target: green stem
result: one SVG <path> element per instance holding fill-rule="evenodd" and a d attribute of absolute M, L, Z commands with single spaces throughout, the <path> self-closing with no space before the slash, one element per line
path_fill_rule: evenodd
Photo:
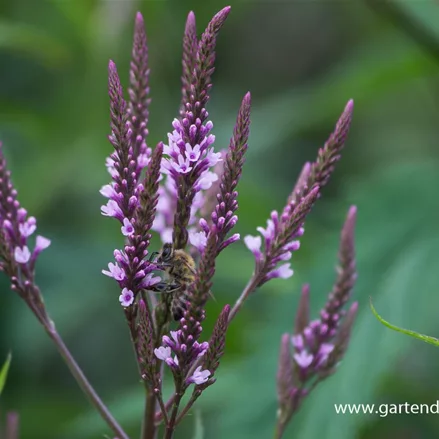
<path fill-rule="evenodd" d="M 161 411 L 156 412 L 155 417 L 155 423 L 159 423 L 162 419 L 163 418 L 166 424 L 168 422 L 167 417 L 165 419 L 165 416 L 172 405 L 175 399 L 175 392 L 165 404 L 162 399 L 161 403 L 163 404 L 161 407 Z"/>
<path fill-rule="evenodd" d="M 146 389 L 146 395 L 145 408 L 143 420 L 142 427 L 141 439 L 154 439 L 156 436 L 156 426 L 154 418 L 155 417 L 156 399 L 154 394 L 151 389 Z"/>
<path fill-rule="evenodd" d="M 175 422 L 176 425 L 178 425 L 190 409 L 200 395 L 200 393 L 197 394 L 193 393 L 190 399 L 184 408 L 182 409 Z"/>
<path fill-rule="evenodd" d="M 250 294 L 255 291 L 260 280 L 259 276 L 261 275 L 259 269 L 258 272 L 254 273 L 248 283 L 235 303 L 229 314 L 229 319 L 228 317 L 229 324 L 235 316 L 240 310 L 243 304 Z"/>
<path fill-rule="evenodd" d="M 276 424 L 273 439 L 281 439 L 285 430 L 286 424 L 279 421 Z"/>
<path fill-rule="evenodd" d="M 59 352 L 63 358 L 73 376 L 82 390 L 107 424 L 119 439 L 129 439 L 127 435 L 109 411 L 87 379 L 79 366 L 64 343 L 62 339 L 56 330 L 54 324 L 46 320 L 43 324 L 49 336 L 55 344 Z"/>
<path fill-rule="evenodd" d="M 181 386 L 179 385 L 177 389 L 176 387 L 175 397 L 172 410 L 171 415 L 167 424 L 164 439 L 172 439 L 173 435 L 176 425 L 176 421 L 179 407 L 183 394 L 181 390 Z"/>

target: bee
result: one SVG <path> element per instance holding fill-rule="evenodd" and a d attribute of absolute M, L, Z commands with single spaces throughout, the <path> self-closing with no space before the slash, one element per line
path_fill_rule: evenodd
<path fill-rule="evenodd" d="M 154 286 L 154 291 L 160 293 L 166 294 L 165 301 L 172 314 L 175 321 L 179 321 L 183 316 L 187 306 L 188 297 L 187 292 L 189 285 L 195 281 L 196 267 L 194 259 L 182 249 L 175 249 L 171 243 L 165 243 L 160 252 L 154 252 L 151 256 L 150 260 L 159 254 L 155 262 L 160 268 L 163 268 L 168 277 Z"/>

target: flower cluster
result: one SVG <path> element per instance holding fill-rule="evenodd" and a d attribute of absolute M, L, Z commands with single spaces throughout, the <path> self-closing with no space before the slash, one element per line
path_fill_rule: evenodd
<path fill-rule="evenodd" d="M 177 194 L 177 202 L 174 218 L 173 241 L 175 248 L 185 248 L 188 240 L 188 227 L 190 220 L 194 215 L 193 202 L 200 190 L 207 190 L 218 177 L 211 169 L 222 159 L 220 153 L 216 153 L 212 147 L 216 137 L 210 133 L 214 124 L 209 120 L 206 105 L 209 99 L 209 91 L 211 87 L 211 76 L 214 72 L 215 50 L 216 38 L 230 11 L 230 7 L 226 7 L 215 15 L 202 35 L 195 51 L 196 32 L 195 21 L 193 14 L 188 17 L 185 33 L 183 49 L 183 71 L 182 82 L 183 86 L 180 119 L 175 119 L 173 123 L 173 132 L 168 135 L 168 144 L 164 151 L 168 157 L 163 159 L 162 168 L 163 172 L 173 179 Z M 198 205 L 203 205 L 199 198 Z"/>
<path fill-rule="evenodd" d="M 256 286 L 260 286 L 269 280 L 275 278 L 288 278 L 294 274 L 288 262 L 291 258 L 293 252 L 298 250 L 300 246 L 298 239 L 303 235 L 304 231 L 303 221 L 320 195 L 320 190 L 327 183 L 336 163 L 340 158 L 340 152 L 344 145 L 350 125 L 353 111 L 353 101 L 349 101 L 334 130 L 325 144 L 319 151 L 316 162 L 311 164 L 306 163 L 294 189 L 289 197 L 281 215 L 276 211 L 272 211 L 266 228 L 260 227 L 256 228 L 262 236 L 247 235 L 244 239 L 245 244 L 255 257 L 255 270 L 254 277 Z"/>
<path fill-rule="evenodd" d="M 206 109 L 214 66 L 216 37 L 231 8 L 225 8 L 213 17 L 199 41 L 196 36 L 194 14 L 190 12 L 186 25 L 183 48 L 182 100 L 179 119 L 175 119 L 166 144 L 160 144 L 153 150 L 146 146 L 149 93 L 148 80 L 141 78 L 148 74 L 146 40 L 141 16 L 137 15 L 130 77 L 131 83 L 129 103 L 125 102 L 115 63 L 109 62 L 109 86 L 112 133 L 109 138 L 115 150 L 107 161 L 107 167 L 113 181 L 100 191 L 109 201 L 101 209 L 103 214 L 118 219 L 126 243 L 123 250 L 114 250 L 115 259 L 103 273 L 115 279 L 122 290 L 119 299 L 124 308 L 137 356 L 140 374 L 148 390 L 158 402 L 169 431 L 174 428 L 177 421 L 178 400 L 190 384 L 195 384 L 194 399 L 208 386 L 214 382 L 213 375 L 223 354 L 230 307 L 226 306 L 220 315 L 210 342 L 199 342 L 204 316 L 204 305 L 209 294 L 215 259 L 222 249 L 239 239 L 239 235 L 226 236 L 236 223 L 237 195 L 236 189 L 242 170 L 249 131 L 250 95 L 244 97 L 227 154 L 214 151 L 215 136 L 211 133 L 213 126 Z M 202 255 L 195 281 L 186 292 L 188 306 L 179 328 L 168 335 L 170 296 L 164 293 L 159 302 L 151 293 L 148 298 L 146 291 L 153 290 L 160 277 L 153 277 L 153 271 L 162 267 L 156 262 L 147 260 L 151 229 L 159 232 L 163 242 L 173 242 L 174 249 L 184 249 L 189 242 Z M 174 403 L 177 409 L 167 413 L 161 392 L 160 364 L 157 359 L 165 362 L 172 371 L 177 391 Z M 206 200 L 211 203 L 208 211 Z"/>
<path fill-rule="evenodd" d="M 356 213 L 356 209 L 353 205 L 349 211 L 342 230 L 340 243 L 338 276 L 333 289 L 318 319 L 309 321 L 309 285 L 304 285 L 295 321 L 294 334 L 284 334 L 281 340 L 281 345 L 277 380 L 278 384 L 279 415 L 278 422 L 278 428 L 283 430 L 290 419 L 298 409 L 304 398 L 316 385 L 335 371 L 346 350 L 358 306 L 355 301 L 347 311 L 343 309 L 350 296 L 356 279 L 354 240 L 354 232 Z"/>
<path fill-rule="evenodd" d="M 174 374 L 178 374 L 183 372 L 180 367 L 180 362 L 187 353 L 187 346 L 182 342 L 181 337 L 182 333 L 179 329 L 178 331 L 170 331 L 171 337 L 165 335 L 162 339 L 163 345 L 155 349 L 154 352 L 157 358 L 165 362 L 170 367 Z M 197 342 L 193 342 L 191 353 L 192 358 L 185 358 L 185 364 L 191 365 L 198 358 L 202 357 L 206 352 L 209 346 L 209 342 L 204 342 L 200 344 Z M 209 370 L 201 370 L 201 366 L 198 366 L 192 375 L 188 376 L 185 380 L 186 385 L 193 383 L 198 385 L 206 382 L 211 373 Z M 171 352 L 175 356 L 172 358 Z"/>
<path fill-rule="evenodd" d="M 104 274 L 115 279 L 119 284 L 122 291 L 119 299 L 123 307 L 131 306 L 138 292 L 150 287 L 160 281 L 159 277 L 153 275 L 154 265 L 145 260 L 150 237 L 149 231 L 153 223 L 155 207 L 157 203 L 157 195 L 162 146 L 157 147 L 154 156 L 146 143 L 149 96 L 146 35 L 142 16 L 137 14 L 130 75 L 131 83 L 129 105 L 124 100 L 122 88 L 115 64 L 111 60 L 109 66 L 109 88 L 112 132 L 109 139 L 115 150 L 107 161 L 107 167 L 113 181 L 101 189 L 101 194 L 109 200 L 101 209 L 103 215 L 115 217 L 121 224 L 121 233 L 126 239 L 126 244 L 123 250 L 116 249 L 114 255 L 116 263 L 110 262 L 108 271 L 103 269 Z M 148 167 L 144 181 L 140 181 L 142 171 Z M 139 214 L 146 209 L 145 215 Z"/>
<path fill-rule="evenodd" d="M 215 272 L 216 258 L 223 249 L 239 239 L 239 234 L 233 234 L 228 238 L 228 234 L 236 224 L 238 219 L 235 213 L 238 207 L 236 187 L 241 176 L 249 133 L 251 96 L 249 92 L 243 98 L 227 153 L 226 154 L 216 204 L 211 214 L 211 223 L 204 219 L 199 220 L 202 230 L 199 234 L 205 241 L 205 247 L 201 255 L 197 275 L 194 283 L 189 289 L 189 300 L 188 307 L 181 325 L 182 329 L 182 340 L 187 346 L 188 352 L 192 352 L 194 346 L 201 334 L 201 323 L 205 317 L 204 309 L 212 286 L 212 279 Z M 220 317 L 217 322 L 223 321 L 224 335 L 227 329 L 228 320 Z"/>
<path fill-rule="evenodd" d="M 20 294 L 22 298 L 30 303 L 32 299 L 37 302 L 41 312 L 45 313 L 38 289 L 33 283 L 35 264 L 39 254 L 51 244 L 50 240 L 40 235 L 36 236 L 34 249 L 30 251 L 29 244 L 29 239 L 35 232 L 37 228 L 36 218 L 28 215 L 27 210 L 22 207 L 17 199 L 17 193 L 11 181 L 11 174 L 7 167 L 6 161 L 4 157 L 1 142 L 0 145 L 0 258 L 0 270 L 6 272 L 11 279 L 11 287 Z"/>
<path fill-rule="evenodd" d="M 246 236 L 244 241 L 255 257 L 255 271 L 233 307 L 225 305 L 218 317 L 209 341 L 201 342 L 206 303 L 212 292 L 217 257 L 225 248 L 241 239 L 233 230 L 237 223 L 238 197 L 237 187 L 241 177 L 249 139 L 251 97 L 249 92 L 243 97 L 228 148 L 220 153 L 214 150 L 213 124 L 206 109 L 214 70 L 216 38 L 230 11 L 227 6 L 214 16 L 198 41 L 194 13 L 189 13 L 183 38 L 182 93 L 178 119 L 174 119 L 166 145 L 160 142 L 154 149 L 147 146 L 149 107 L 149 78 L 148 51 L 143 19 L 139 12 L 136 17 L 130 73 L 129 100 L 125 101 L 115 62 L 109 62 L 109 82 L 111 133 L 109 138 L 114 150 L 105 163 L 112 180 L 99 191 L 108 200 L 101 208 L 102 214 L 118 220 L 124 245 L 114 251 L 114 259 L 102 273 L 117 281 L 120 293 L 119 300 L 124 310 L 140 373 L 146 392 L 146 406 L 142 436 L 146 439 L 154 438 L 161 420 L 165 425 L 165 439 L 171 439 L 176 427 L 205 389 L 216 381 L 215 375 L 224 352 L 226 336 L 230 323 L 250 294 L 272 278 L 289 278 L 293 273 L 289 260 L 298 249 L 306 218 L 332 173 L 346 139 L 352 117 L 353 103 L 349 102 L 329 139 L 319 151 L 316 162 L 306 164 L 282 212 L 272 211 L 266 227 L 257 227 L 260 236 Z M 351 207 L 342 231 L 337 279 L 318 320 L 309 320 L 309 286 L 304 286 L 296 317 L 294 332 L 282 336 L 277 378 L 279 403 L 277 437 L 281 436 L 286 425 L 313 387 L 335 371 L 346 350 L 357 308 L 356 302 L 344 310 L 356 280 L 354 233 L 356 209 Z M 20 206 L 0 146 L 0 269 L 10 277 L 12 289 L 18 292 L 42 324 L 64 358 L 76 380 L 117 437 L 123 439 L 129 438 L 99 398 L 67 349 L 46 312 L 40 291 L 34 281 L 36 260 L 41 252 L 50 245 L 50 240 L 38 235 L 31 251 L 28 240 L 36 232 L 36 220 Z M 158 231 L 163 242 L 173 244 L 165 247 L 157 259 L 148 253 L 152 230 Z M 192 276 L 181 276 L 164 253 L 169 250 L 185 259 Z M 174 379 L 174 391 L 168 402 L 163 399 L 163 364 L 167 365 Z M 176 330 L 170 330 L 173 299 L 178 299 L 184 312 Z M 181 407 L 184 395 L 192 383 L 192 393 L 185 406 Z M 170 279 L 153 275 L 157 270 L 167 270 Z M 190 243 L 195 260 L 182 253 Z M 159 300 L 155 293 L 162 293 Z"/>

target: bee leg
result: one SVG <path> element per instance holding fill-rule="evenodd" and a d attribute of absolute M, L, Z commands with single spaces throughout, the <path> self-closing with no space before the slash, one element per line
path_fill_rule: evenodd
<path fill-rule="evenodd" d="M 167 267 L 171 267 L 172 265 L 173 264 L 165 263 L 157 263 L 156 265 L 158 269 L 163 269 Z"/>
<path fill-rule="evenodd" d="M 170 283 L 165 281 L 161 281 L 151 287 L 151 290 L 158 293 L 171 293 L 180 288 L 180 284 L 176 282 L 174 282 Z"/>
<path fill-rule="evenodd" d="M 152 262 L 155 257 L 155 256 L 159 254 L 159 252 L 152 252 L 148 260 L 148 262 Z"/>
<path fill-rule="evenodd" d="M 160 293 L 165 293 L 170 292 L 169 289 L 169 283 L 162 281 L 152 286 L 151 289 L 152 291 Z"/>

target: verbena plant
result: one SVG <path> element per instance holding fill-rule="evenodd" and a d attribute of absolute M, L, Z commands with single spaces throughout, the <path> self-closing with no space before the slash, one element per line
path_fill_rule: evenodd
<path fill-rule="evenodd" d="M 112 181 L 101 188 L 101 194 L 109 200 L 101 209 L 103 215 L 119 220 L 123 240 L 104 274 L 114 279 L 119 287 L 119 299 L 128 327 L 146 397 L 141 439 L 154 439 L 161 430 L 165 439 L 172 438 L 179 424 L 205 390 L 215 383 L 217 370 L 225 349 L 227 329 L 247 299 L 266 283 L 275 278 L 289 278 L 293 273 L 289 261 L 299 246 L 306 218 L 331 176 L 345 142 L 351 121 L 354 102 L 348 103 L 328 140 L 319 151 L 315 162 L 306 163 L 282 211 L 272 211 L 265 227 L 258 227 L 259 236 L 246 236 L 243 241 L 255 258 L 254 272 L 233 306 L 225 305 L 219 315 L 210 338 L 202 332 L 206 304 L 212 294 L 216 260 L 219 254 L 241 238 L 233 229 L 238 220 L 238 187 L 248 146 L 251 99 L 250 92 L 243 97 L 228 149 L 219 151 L 214 148 L 213 125 L 206 110 L 214 67 L 216 38 L 230 11 L 228 6 L 215 15 L 199 39 L 196 32 L 195 15 L 189 12 L 183 37 L 182 92 L 179 115 L 173 122 L 166 144 L 160 143 L 153 149 L 147 145 L 149 106 L 149 72 L 147 43 L 142 15 L 138 13 L 135 22 L 128 101 L 124 96 L 115 63 L 109 62 L 109 86 L 111 129 L 109 139 L 114 149 L 106 163 Z M 274 438 L 281 438 L 288 424 L 312 389 L 335 371 L 346 350 L 357 309 L 357 302 L 347 306 L 356 278 L 354 243 L 356 208 L 351 206 L 341 233 L 337 279 L 317 319 L 309 320 L 309 286 L 303 286 L 293 332 L 282 335 L 277 376 L 278 409 L 274 425 Z M 31 310 L 55 344 L 77 382 L 117 439 L 128 439 L 127 435 L 97 394 L 66 347 L 48 313 L 35 279 L 35 267 L 39 254 L 51 244 L 49 239 L 37 235 L 32 251 L 29 242 L 36 229 L 36 219 L 28 214 L 18 201 L 3 154 L 0 149 L 0 268 L 10 279 L 11 287 Z M 174 269 L 176 262 L 173 258 L 166 264 L 164 251 L 158 258 L 148 245 L 154 231 L 169 246 L 172 254 L 183 254 L 186 261 L 195 261 L 194 271 L 186 271 L 186 277 L 167 276 L 165 272 Z M 17 417 L 11 414 L 6 427 L 8 439 L 18 438 Z M 170 369 L 174 388 L 169 396 L 162 393 L 165 368 Z M 182 314 L 173 322 L 172 307 L 178 298 Z"/>

